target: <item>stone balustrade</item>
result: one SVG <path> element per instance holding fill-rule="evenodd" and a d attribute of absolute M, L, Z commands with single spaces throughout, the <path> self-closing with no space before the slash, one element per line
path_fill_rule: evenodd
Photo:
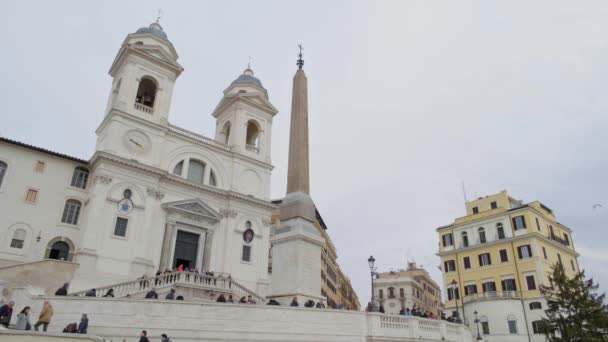
<path fill-rule="evenodd" d="M 134 102 L 134 109 L 141 112 L 152 115 L 154 111 L 153 108 L 137 102 Z"/>
<path fill-rule="evenodd" d="M 280 306 L 216 303 L 204 303 L 157 300 L 141 300 L 121 298 L 103 298 L 72 296 L 33 296 L 25 289 L 15 289 L 13 298 L 19 308 L 28 305 L 32 307 L 31 317 L 37 317 L 45 300 L 50 300 L 55 313 L 48 331 L 52 333 L 58 332 L 70 322 L 77 322 L 83 312 L 89 315 L 89 333 L 113 341 L 136 340 L 139 332 L 145 328 L 152 340 L 159 340 L 160 334 L 167 333 L 173 342 L 216 341 L 300 341 L 343 342 L 430 341 L 473 342 L 472 333 L 467 327 L 443 321 L 420 318 L 351 311 Z"/>
<path fill-rule="evenodd" d="M 251 151 L 255 153 L 259 153 L 259 147 L 253 144 L 246 144 L 246 149 L 249 151 Z"/>
<path fill-rule="evenodd" d="M 463 297 L 464 304 L 470 302 L 486 300 L 505 299 L 517 299 L 521 298 L 521 292 L 517 291 L 485 291 L 487 292 L 473 294 Z"/>

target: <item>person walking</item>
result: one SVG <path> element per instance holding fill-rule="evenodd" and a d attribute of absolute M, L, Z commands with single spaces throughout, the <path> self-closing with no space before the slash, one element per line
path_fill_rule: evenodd
<path fill-rule="evenodd" d="M 42 325 L 43 327 L 43 331 L 46 332 L 49 324 L 53 315 L 53 308 L 49 301 L 45 300 L 37 322 L 34 326 L 35 331 L 39 331 L 39 326 Z"/>
<path fill-rule="evenodd" d="M 142 330 L 140 334 L 140 337 L 139 342 L 150 342 L 150 341 L 147 336 L 147 332 L 146 330 Z"/>
<path fill-rule="evenodd" d="M 78 326 L 77 333 L 82 334 L 87 334 L 88 326 L 88 321 L 89 323 L 88 317 L 86 313 L 83 313 L 79 324 Z"/>
<path fill-rule="evenodd" d="M 171 342 L 170 338 L 165 334 L 162 334 L 161 337 L 161 342 Z"/>
<path fill-rule="evenodd" d="M 15 302 L 11 300 L 6 304 L 1 307 L 0 308 L 0 325 L 4 326 L 6 329 L 9 326 L 11 319 Z"/>
<path fill-rule="evenodd" d="M 55 296 L 67 296 L 68 293 L 69 283 L 64 283 L 62 287 L 61 287 L 55 292 Z"/>
<path fill-rule="evenodd" d="M 110 288 L 103 297 L 109 297 L 114 298 L 114 292 L 112 288 Z"/>
<path fill-rule="evenodd" d="M 19 330 L 30 330 L 31 326 L 29 318 L 30 307 L 26 306 L 17 316 L 16 329 Z"/>

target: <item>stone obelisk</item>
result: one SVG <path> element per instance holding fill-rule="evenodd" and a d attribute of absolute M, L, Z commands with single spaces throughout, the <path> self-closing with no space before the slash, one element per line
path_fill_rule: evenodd
<path fill-rule="evenodd" d="M 280 208 L 280 217 L 281 223 L 271 240 L 272 248 L 272 285 L 271 297 L 286 305 L 290 303 L 293 297 L 298 297 L 301 306 L 310 299 L 316 302 L 321 298 L 321 253 L 322 247 L 325 242 L 319 231 L 314 224 L 316 217 L 314 204 L 309 194 L 309 165 L 307 79 L 303 68 L 302 52 L 300 47 L 298 66 L 293 82 L 288 171 L 288 180 L 286 196 Z"/>

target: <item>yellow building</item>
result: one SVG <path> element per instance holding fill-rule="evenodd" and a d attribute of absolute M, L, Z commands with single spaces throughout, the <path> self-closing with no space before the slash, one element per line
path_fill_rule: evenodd
<path fill-rule="evenodd" d="M 543 335 L 538 334 L 538 326 L 547 304 L 539 292 L 540 285 L 553 286 L 549 275 L 554 264 L 561 263 L 566 271 L 573 275 L 579 271 L 577 259 L 578 255 L 574 248 L 571 229 L 556 221 L 556 215 L 552 210 L 538 201 L 525 204 L 509 196 L 505 190 L 497 194 L 471 201 L 466 203 L 466 216 L 455 219 L 452 224 L 438 228 L 439 242 L 439 254 L 446 296 L 445 308 L 448 316 L 457 316 L 476 331 L 474 311 L 477 311 L 480 320 L 479 327 L 486 341 L 544 341 Z"/>
<path fill-rule="evenodd" d="M 322 296 L 326 298 L 328 307 L 342 308 L 348 310 L 360 310 L 360 305 L 357 294 L 355 292 L 348 277 L 342 272 L 337 261 L 338 256 L 336 249 L 327 233 L 327 227 L 318 210 L 315 207 L 316 219 L 314 224 L 325 240 L 321 257 L 321 274 L 320 274 L 322 286 L 321 291 Z M 277 209 L 272 216 L 272 222 L 274 227 L 280 227 L 280 213 Z M 269 263 L 269 273 L 272 273 L 272 251 L 271 249 Z M 276 200 L 272 202 L 279 206 L 283 200 Z"/>

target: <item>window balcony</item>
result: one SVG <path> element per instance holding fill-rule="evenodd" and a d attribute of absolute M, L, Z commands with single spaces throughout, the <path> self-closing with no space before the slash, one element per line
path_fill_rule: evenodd
<path fill-rule="evenodd" d="M 148 106 L 141 103 L 135 102 L 134 105 L 134 109 L 140 112 L 147 113 L 145 114 L 153 115 L 153 108 Z"/>
<path fill-rule="evenodd" d="M 564 239 L 557 236 L 557 235 L 549 233 L 548 236 L 549 239 L 557 242 L 565 246 L 569 246 L 570 245 L 568 241 Z"/>
<path fill-rule="evenodd" d="M 517 299 L 521 298 L 521 292 L 517 291 L 487 291 L 487 292 L 468 295 L 463 298 L 463 302 L 466 303 L 478 301 L 493 300 L 500 300 Z"/>

